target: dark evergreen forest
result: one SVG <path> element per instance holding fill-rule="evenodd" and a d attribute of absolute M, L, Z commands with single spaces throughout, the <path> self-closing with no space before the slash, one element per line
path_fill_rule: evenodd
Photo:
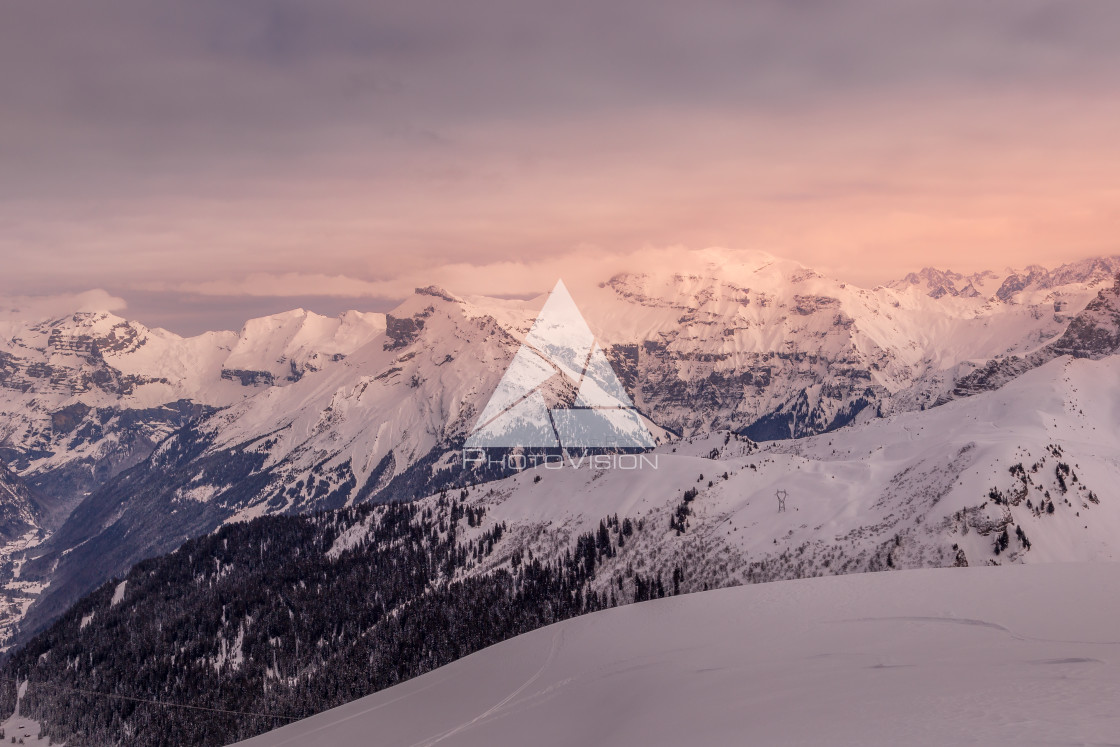
<path fill-rule="evenodd" d="M 502 558 L 491 557 L 506 527 L 498 523 L 464 538 L 467 528 L 481 525 L 484 510 L 471 505 L 465 492 L 426 504 L 362 505 L 314 515 L 266 517 L 227 526 L 210 535 L 189 541 L 172 554 L 138 563 L 127 575 L 119 603 L 120 579 L 102 585 L 7 660 L 0 683 L 0 709 L 14 709 L 17 680 L 30 682 L 20 711 L 41 721 L 52 740 L 74 745 L 219 745 L 245 738 L 383 689 L 523 632 L 619 603 L 665 596 L 665 583 L 637 575 L 591 589 L 597 566 L 642 525 L 610 516 L 553 558 L 523 556 L 519 549 Z M 369 529 L 344 550 L 329 552 L 343 533 L 366 523 Z M 152 700 L 216 710 L 208 712 L 146 702 Z M 669 592 L 680 583 L 677 571 Z"/>

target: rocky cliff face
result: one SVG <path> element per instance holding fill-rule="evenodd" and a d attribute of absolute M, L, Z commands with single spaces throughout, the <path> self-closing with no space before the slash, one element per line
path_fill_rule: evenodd
<path fill-rule="evenodd" d="M 1120 275 L 1117 275 L 1116 282 L 1111 288 L 1100 291 L 1095 299 L 1089 303 L 1083 311 L 1074 318 L 1061 337 L 1049 346 L 1052 351 L 1059 355 L 1067 355 L 1097 359 L 1120 352 Z"/>
<path fill-rule="evenodd" d="M 998 388 L 1026 372 L 1060 356 L 1067 355 L 1076 358 L 1100 359 L 1120 352 L 1120 274 L 1113 285 L 1103 289 L 1071 320 L 1061 336 L 1038 349 L 1024 355 L 997 356 L 970 374 L 961 378 L 955 385 L 950 396 L 943 397 L 942 402 L 955 397 L 967 396 Z"/>
<path fill-rule="evenodd" d="M 4 464 L 0 462 L 0 542 L 8 543 L 29 533 L 37 533 L 43 521 L 44 513 L 43 507 L 31 489 L 14 473 L 7 468 Z"/>

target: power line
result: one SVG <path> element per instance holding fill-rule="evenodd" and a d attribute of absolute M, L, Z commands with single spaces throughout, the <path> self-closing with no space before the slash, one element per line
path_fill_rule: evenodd
<path fill-rule="evenodd" d="M 42 687 L 53 688 L 58 691 L 150 704 L 165 707 L 235 715 L 288 720 L 292 721 L 299 720 L 301 717 L 255 712 L 242 711 L 174 703 L 125 695 L 95 691 L 43 682 L 26 680 L 22 681 L 6 677 L 0 677 L 0 681 L 5 681 L 13 683 L 18 687 L 26 683 L 29 687 L 33 685 Z"/>

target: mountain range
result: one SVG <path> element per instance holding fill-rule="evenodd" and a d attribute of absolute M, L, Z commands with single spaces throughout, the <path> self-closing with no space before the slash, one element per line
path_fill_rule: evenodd
<path fill-rule="evenodd" d="M 545 301 L 461 297 L 431 286 L 422 288 L 387 314 L 348 312 L 334 319 L 299 310 L 247 322 L 240 332 L 216 332 L 185 338 L 104 312 L 83 312 L 55 318 L 27 319 L 10 310 L 0 321 L 0 454 L 10 470 L 4 477 L 26 507 L 4 513 L 0 574 L 7 595 L 1 624 L 9 645 L 42 630 L 84 594 L 143 560 L 233 521 L 334 509 L 370 501 L 409 500 L 494 479 L 525 480 L 508 472 L 463 470 L 460 448 Z M 631 272 L 571 292 L 635 407 L 657 427 L 665 464 L 696 447 L 700 459 L 734 444 L 768 454 L 753 467 L 687 467 L 678 478 L 660 470 L 656 482 L 685 491 L 685 471 L 709 474 L 696 488 L 706 492 L 712 468 L 755 486 L 760 475 L 820 472 L 824 479 L 863 485 L 869 474 L 885 475 L 885 484 L 857 489 L 876 497 L 884 517 L 926 515 L 898 501 L 915 498 L 889 481 L 910 468 L 899 484 L 927 493 L 980 458 L 979 479 L 954 511 L 966 511 L 990 489 L 1019 490 L 981 447 L 956 452 L 983 439 L 963 432 L 954 401 L 999 389 L 1037 369 L 1044 392 L 1062 391 L 1063 368 L 1076 358 L 1106 359 L 1117 347 L 1120 258 L 1098 258 L 1063 266 L 967 275 L 929 269 L 873 289 L 859 288 L 786 260 L 758 254 L 734 266 L 707 264 L 684 271 Z M 885 546 L 895 538 L 860 525 L 842 527 L 876 542 L 845 558 L 848 570 L 890 563 L 910 565 L 987 561 L 987 551 L 961 542 L 951 553 L 937 534 L 936 553 L 890 523 L 903 536 L 896 551 Z M 1060 438 L 1015 423 L 1010 426 L 1026 470 L 1043 460 L 1031 486 L 1050 492 L 1042 510 L 1067 497 L 1055 497 L 1054 469 L 1071 461 L 1047 448 L 1070 448 Z M 935 458 L 924 450 L 888 475 L 876 462 L 876 444 L 894 444 L 900 422 L 912 433 L 955 432 Z M 751 576 L 749 563 L 731 563 L 752 579 L 795 575 L 797 563 L 764 552 Z M 1106 496 L 1109 470 L 1081 466 L 1077 485 Z M 628 494 L 652 477 L 608 474 L 616 493 Z M 1013 525 L 987 507 L 985 516 L 955 520 L 963 526 Z M 801 570 L 826 568 L 827 549 L 814 549 Z M 827 525 L 813 519 L 804 538 L 812 546 Z M 1062 415 L 1064 434 L 1085 426 Z M 1049 553 L 1035 531 L 1033 557 Z M 680 503 L 664 488 L 663 498 L 674 512 Z M 1033 390 L 1013 395 L 1033 400 L 1043 395 Z M 832 449 L 852 457 L 833 464 Z M 793 459 L 798 450 L 811 457 L 804 465 Z M 1011 554 L 1029 556 L 1011 541 Z"/>

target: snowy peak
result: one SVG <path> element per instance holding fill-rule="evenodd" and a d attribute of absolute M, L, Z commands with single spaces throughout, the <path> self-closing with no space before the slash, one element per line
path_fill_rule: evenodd
<path fill-rule="evenodd" d="M 64 317 L 22 325 L 9 321 L 5 323 L 7 335 L 0 343 L 0 387 L 19 391 L 68 395 L 89 394 L 94 397 L 114 399 L 132 394 L 142 385 L 165 382 L 166 378 L 154 359 L 148 359 L 149 343 L 156 339 L 155 349 L 159 347 L 159 336 L 139 323 L 123 319 L 107 312 L 80 312 Z M 129 360 L 144 360 L 141 365 L 129 366 Z"/>
<path fill-rule="evenodd" d="M 4 337 L 0 344 L 0 386 L 11 389 L 81 396 L 108 401 L 135 395 L 141 407 L 187 398 L 215 405 L 226 405 L 248 394 L 223 381 L 237 381 L 241 384 L 260 383 L 238 373 L 247 372 L 271 383 L 285 383 L 342 358 L 385 332 L 384 314 L 350 311 L 333 318 L 298 309 L 246 322 L 240 332 L 209 332 L 188 339 L 162 329 L 153 329 L 107 312 L 82 312 L 37 322 L 2 321 Z"/>
<path fill-rule="evenodd" d="M 1075 283 L 1088 283 L 1097 284 L 1110 281 L 1120 274 L 1120 255 L 1114 256 L 1088 259 L 1063 265 L 1049 273 L 1049 281 L 1052 286 L 1057 286 Z"/>
<path fill-rule="evenodd" d="M 454 303 L 462 303 L 463 300 L 438 286 L 434 285 L 415 289 L 416 296 L 430 296 Z"/>
<path fill-rule="evenodd" d="M 270 505 L 293 511 L 312 507 L 315 500 L 343 503 L 368 497 L 410 469 L 459 446 L 512 359 L 521 341 L 473 305 L 448 294 L 431 294 L 426 289 L 409 298 L 385 316 L 385 331 L 355 352 L 317 373 L 281 387 L 273 386 L 211 417 L 199 426 L 213 441 L 214 454 L 255 440 L 279 495 L 273 497 L 266 491 L 251 498 L 261 511 L 271 511 Z M 419 479 L 423 483 L 431 474 L 421 472 Z"/>
<path fill-rule="evenodd" d="M 20 320 L 7 313 L 0 322 L 0 455 L 47 497 L 58 499 L 62 513 L 105 480 L 145 459 L 155 444 L 185 424 L 215 408 L 227 407 L 259 392 L 259 386 L 287 384 L 311 372 L 329 367 L 384 333 L 384 315 L 351 311 L 334 318 L 296 310 L 246 322 L 241 332 L 210 332 L 187 338 L 103 311 L 81 311 L 55 317 Z"/>
<path fill-rule="evenodd" d="M 1018 293 L 1028 289 L 1040 289 L 1049 287 L 1050 279 L 1049 272 L 1043 267 L 1036 265 L 1030 265 L 1022 273 L 1014 273 L 1006 278 L 996 293 L 996 297 L 1005 302 L 1011 302 Z"/>
<path fill-rule="evenodd" d="M 7 335 L 2 343 L 6 351 L 13 354 L 22 351 L 26 354 L 39 353 L 44 360 L 54 355 L 94 356 L 127 354 L 133 352 L 146 342 L 150 331 L 140 323 L 127 320 L 108 312 L 77 312 L 67 316 L 40 321 L 20 322 L 9 320 L 5 322 Z"/>
<path fill-rule="evenodd" d="M 349 311 L 333 318 L 298 309 L 286 312 L 248 321 L 241 330 L 236 343 L 222 365 L 222 378 L 239 380 L 244 384 L 278 384 L 297 380 L 307 373 L 320 370 L 329 363 L 341 360 L 385 331 L 386 319 L 384 314 Z"/>
<path fill-rule="evenodd" d="M 901 280 L 892 282 L 887 286 L 899 290 L 908 290 L 915 287 L 931 298 L 938 299 L 946 296 L 974 298 L 984 295 L 987 285 L 996 277 L 995 273 L 988 271 L 966 276 L 950 270 L 943 270 L 927 267 L 916 273 L 911 273 Z"/>
<path fill-rule="evenodd" d="M 1032 292 L 1041 293 L 1052 292 L 1055 299 L 1060 299 L 1063 295 L 1060 291 L 1071 286 L 1084 286 L 1095 288 L 1110 283 L 1120 271 L 1120 255 L 1079 261 L 1063 265 L 1051 271 L 1038 265 L 1032 265 L 1022 270 L 1010 271 L 994 295 L 1004 303 L 1021 303 L 1028 302 Z"/>
<path fill-rule="evenodd" d="M 1120 270 L 1120 255 L 1083 260 L 1062 265 L 1053 270 L 1037 265 L 1030 265 L 1022 269 L 1008 269 L 1001 273 L 985 271 L 967 275 L 950 270 L 928 267 L 887 284 L 886 287 L 902 292 L 914 291 L 935 299 L 950 297 L 978 298 L 984 300 L 992 298 L 1008 304 L 1035 302 L 1048 293 L 1058 292 L 1054 298 L 1061 298 L 1063 289 L 1073 286 L 1097 286 L 1108 283 Z"/>

